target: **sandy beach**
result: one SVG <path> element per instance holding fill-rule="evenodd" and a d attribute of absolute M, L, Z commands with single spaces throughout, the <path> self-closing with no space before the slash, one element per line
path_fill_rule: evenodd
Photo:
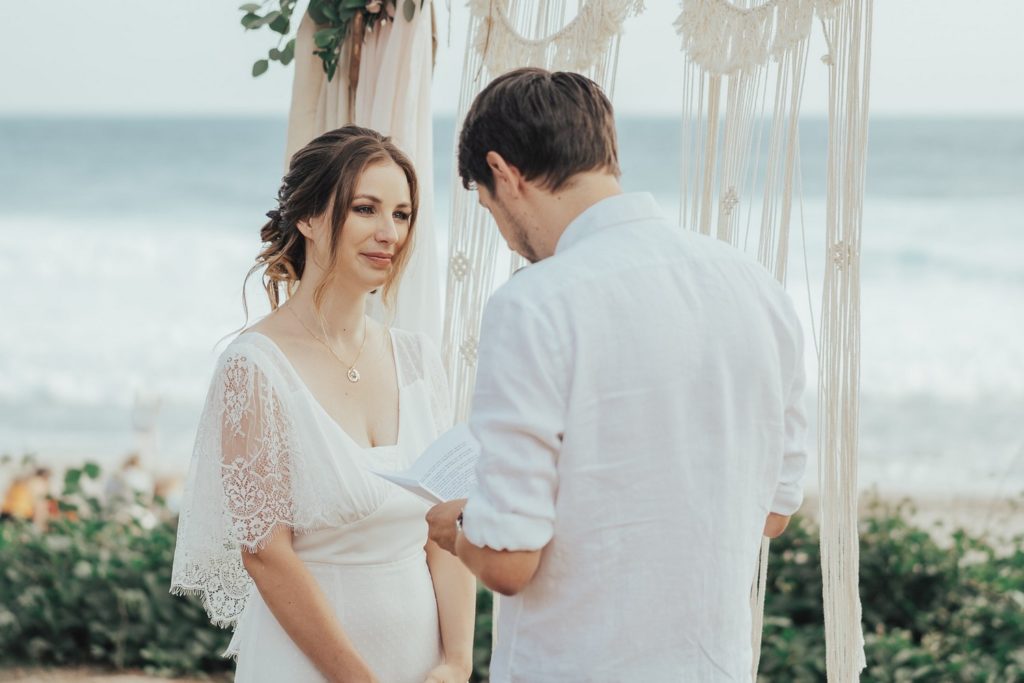
<path fill-rule="evenodd" d="M 1017 535 L 1024 535 L 1024 495 L 1008 496 L 959 495 L 947 496 L 925 492 L 906 493 L 869 491 L 861 494 L 859 501 L 859 515 L 861 520 L 871 515 L 873 508 L 880 506 L 893 508 L 900 504 L 906 510 L 905 518 L 921 528 L 930 531 L 937 542 L 948 542 L 956 530 L 962 529 L 974 536 L 984 537 L 998 548 Z M 815 519 L 819 518 L 819 500 L 816 493 L 808 493 L 799 513 Z"/>

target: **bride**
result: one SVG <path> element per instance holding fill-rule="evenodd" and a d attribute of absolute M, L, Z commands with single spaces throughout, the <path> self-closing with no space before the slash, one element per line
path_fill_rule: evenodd
<path fill-rule="evenodd" d="M 261 268 L 273 312 L 233 340 L 219 359 L 199 427 L 180 519 L 171 590 L 200 593 L 213 622 L 236 627 L 228 652 L 238 657 L 236 681 L 380 681 L 384 683 L 462 682 L 470 678 L 475 584 L 458 560 L 427 540 L 426 502 L 372 474 L 371 469 L 403 469 L 450 423 L 445 375 L 437 352 L 423 336 L 388 328 L 365 315 L 366 294 L 378 290 L 390 302 L 412 246 L 418 203 L 416 174 L 409 160 L 389 139 L 372 130 L 349 126 L 321 135 L 293 156 L 279 193 L 279 205 L 261 231 L 264 246 L 250 275 Z"/>

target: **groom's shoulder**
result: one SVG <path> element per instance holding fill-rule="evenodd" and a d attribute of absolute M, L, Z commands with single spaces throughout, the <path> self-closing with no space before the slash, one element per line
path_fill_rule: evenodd
<path fill-rule="evenodd" d="M 561 289 L 560 283 L 564 284 L 565 277 L 564 271 L 557 262 L 557 257 L 552 257 L 523 267 L 514 272 L 510 279 L 496 289 L 487 302 L 487 307 L 494 309 L 527 308 L 535 310 L 557 308 Z"/>

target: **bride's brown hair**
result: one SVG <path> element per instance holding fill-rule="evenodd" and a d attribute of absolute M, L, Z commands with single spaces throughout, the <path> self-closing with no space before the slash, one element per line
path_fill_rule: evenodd
<path fill-rule="evenodd" d="M 321 217 L 330 212 L 330 261 L 325 279 L 314 290 L 314 301 L 318 310 L 333 275 L 336 261 L 338 239 L 351 206 L 358 179 L 366 168 L 376 163 L 393 162 L 404 172 L 409 186 L 411 207 L 408 238 L 395 255 L 390 273 L 382 288 L 382 297 L 386 306 L 391 304 L 400 279 L 408 260 L 419 206 L 418 183 L 412 162 L 391 140 L 374 130 L 350 125 L 326 133 L 315 139 L 293 155 L 278 194 L 278 207 L 266 213 L 269 221 L 262 227 L 261 236 L 264 246 L 244 281 L 263 268 L 262 281 L 273 311 L 282 303 L 281 287 L 290 297 L 303 275 L 306 261 L 305 238 L 296 225 L 301 222 Z M 248 318 L 248 311 L 243 284 L 243 304 Z"/>

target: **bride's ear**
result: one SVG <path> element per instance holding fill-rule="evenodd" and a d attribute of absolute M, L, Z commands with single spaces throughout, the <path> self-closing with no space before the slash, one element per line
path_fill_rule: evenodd
<path fill-rule="evenodd" d="M 314 229 L 310 221 L 308 220 L 301 220 L 296 223 L 296 227 L 303 236 L 308 239 L 314 239 Z"/>

